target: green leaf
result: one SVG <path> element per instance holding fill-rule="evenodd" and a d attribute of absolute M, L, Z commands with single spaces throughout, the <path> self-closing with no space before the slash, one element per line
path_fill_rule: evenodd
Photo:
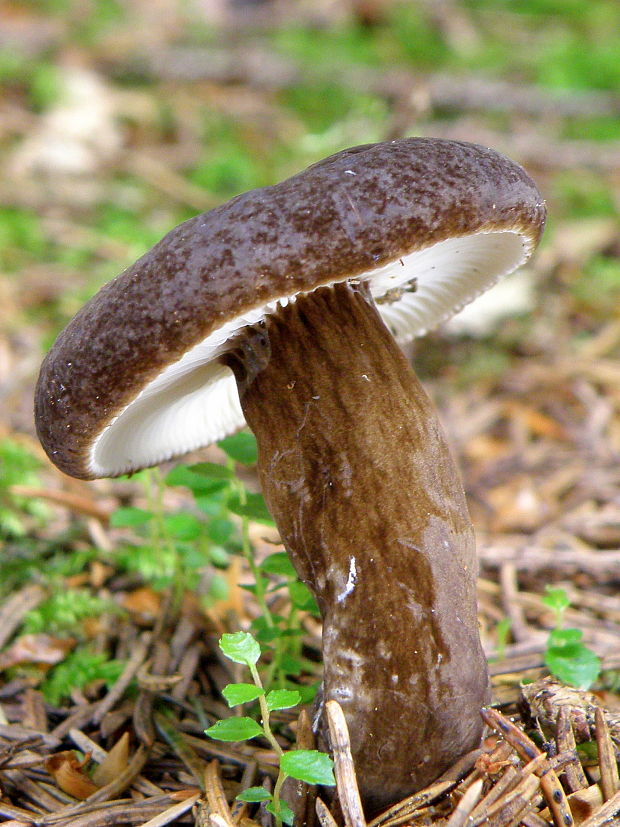
<path fill-rule="evenodd" d="M 257 446 L 255 437 L 251 433 L 242 431 L 220 441 L 218 445 L 230 458 L 244 465 L 252 465 L 257 463 Z"/>
<path fill-rule="evenodd" d="M 235 530 L 235 525 L 231 520 L 220 517 L 214 517 L 209 521 L 207 529 L 207 535 L 212 542 L 219 545 L 223 545 L 228 541 Z"/>
<path fill-rule="evenodd" d="M 501 659 L 504 657 L 509 634 L 510 634 L 512 622 L 509 617 L 503 617 L 497 624 L 495 628 L 496 640 L 496 649 L 494 659 Z"/>
<path fill-rule="evenodd" d="M 263 690 L 253 684 L 245 683 L 240 683 L 236 684 L 229 684 L 222 689 L 222 694 L 230 707 L 253 701 L 263 694 Z"/>
<path fill-rule="evenodd" d="M 296 572 L 286 552 L 276 552 L 266 557 L 260 565 L 261 570 L 269 574 L 274 574 L 289 577 L 296 578 Z"/>
<path fill-rule="evenodd" d="M 220 486 L 220 490 L 203 495 L 199 492 L 193 491 L 196 505 L 203 513 L 212 518 L 221 515 L 225 497 Z"/>
<path fill-rule="evenodd" d="M 196 495 L 202 495 L 211 494 L 228 486 L 228 481 L 220 478 L 214 479 L 193 471 L 189 466 L 180 465 L 171 470 L 165 477 L 166 484 L 173 486 L 184 486 L 188 488 Z"/>
<path fill-rule="evenodd" d="M 275 641 L 282 637 L 282 630 L 279 625 L 284 622 L 280 615 L 273 614 L 272 618 L 274 625 L 270 626 L 263 617 L 259 616 L 253 621 L 251 626 L 252 632 L 260 644 L 263 652 Z"/>
<path fill-rule="evenodd" d="M 260 646 L 253 636 L 246 632 L 240 631 L 238 632 L 224 634 L 219 641 L 219 645 L 223 653 L 234 662 L 243 664 L 248 666 L 256 663 L 260 656 Z"/>
<path fill-rule="evenodd" d="M 242 584 L 238 584 L 240 588 L 253 594 L 257 594 L 258 588 L 258 585 L 264 589 L 268 589 L 269 581 L 265 578 L 257 578 L 255 583 Z"/>
<path fill-rule="evenodd" d="M 299 704 L 301 700 L 301 696 L 299 692 L 295 690 L 284 690 L 274 690 L 268 693 L 266 697 L 267 706 L 269 711 L 291 708 Z"/>
<path fill-rule="evenodd" d="M 277 817 L 278 817 L 286 824 L 292 827 L 294 820 L 294 813 L 286 802 L 282 800 L 279 801 L 279 808 L 275 807 L 275 803 L 273 800 L 268 804 L 266 806 L 266 810 L 270 812 Z"/>
<path fill-rule="evenodd" d="M 217 722 L 205 731 L 207 735 L 214 739 L 223 741 L 232 742 L 247 740 L 264 734 L 262 727 L 250 717 L 231 717 Z"/>
<path fill-rule="evenodd" d="M 207 462 L 203 462 L 190 465 L 188 468 L 192 473 L 206 478 L 210 480 L 227 480 L 234 479 L 235 477 L 234 471 L 226 466 L 215 463 Z"/>
<path fill-rule="evenodd" d="M 310 784 L 318 784 L 328 786 L 334 786 L 336 782 L 333 773 L 333 762 L 327 754 L 314 750 L 292 750 L 281 755 L 280 765 L 283 772 L 287 775 Z"/>
<path fill-rule="evenodd" d="M 583 639 L 583 633 L 580 629 L 568 628 L 566 629 L 555 629 L 550 632 L 547 644 L 547 648 L 560 647 L 571 644 L 577 644 Z"/>
<path fill-rule="evenodd" d="M 308 685 L 300 685 L 301 703 L 305 705 L 309 705 L 313 703 L 321 685 L 320 680 L 314 684 Z"/>
<path fill-rule="evenodd" d="M 563 646 L 552 647 L 548 648 L 545 654 L 545 663 L 551 672 L 562 681 L 585 690 L 589 688 L 598 678 L 601 668 L 600 660 L 592 650 L 580 643 L 570 643 Z"/>
<path fill-rule="evenodd" d="M 563 612 L 570 605 L 570 601 L 565 590 L 561 588 L 556 588 L 545 585 L 545 594 L 542 598 L 542 602 L 549 608 L 558 613 Z"/>
<path fill-rule="evenodd" d="M 299 609 L 308 612 L 317 617 L 320 615 L 318 606 L 314 597 L 306 585 L 300 581 L 297 580 L 292 582 L 288 585 L 291 600 L 294 606 Z"/>
<path fill-rule="evenodd" d="M 281 667 L 284 672 L 289 675 L 300 675 L 303 670 L 303 664 L 301 659 L 289 653 L 284 653 L 281 659 Z"/>
<path fill-rule="evenodd" d="M 274 525 L 274 521 L 267 507 L 262 494 L 256 493 L 246 492 L 245 498 L 245 502 L 242 503 L 238 494 L 236 492 L 228 501 L 228 507 L 231 512 L 243 517 L 272 526 Z"/>
<path fill-rule="evenodd" d="M 168 535 L 179 540 L 195 540 L 203 534 L 204 530 L 204 524 L 192 514 L 181 512 L 164 516 L 164 525 Z"/>
<path fill-rule="evenodd" d="M 267 791 L 264 787 L 248 787 L 235 797 L 237 800 L 254 803 L 270 800 L 272 799 L 272 794 Z"/>
<path fill-rule="evenodd" d="M 110 517 L 110 525 L 114 527 L 137 527 L 147 524 L 152 518 L 152 514 L 148 511 L 135 507 L 118 508 Z"/>
<path fill-rule="evenodd" d="M 209 558 L 213 565 L 220 568 L 227 568 L 230 563 L 230 555 L 226 549 L 219 545 L 214 545 L 209 548 L 208 553 Z"/>
<path fill-rule="evenodd" d="M 212 601 L 228 599 L 230 592 L 230 585 L 227 579 L 220 575 L 216 574 L 212 576 L 209 586 L 207 598 Z"/>

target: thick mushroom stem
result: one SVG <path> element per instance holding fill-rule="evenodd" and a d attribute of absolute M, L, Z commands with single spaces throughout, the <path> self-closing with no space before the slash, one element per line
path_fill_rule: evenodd
<path fill-rule="evenodd" d="M 459 477 L 430 401 L 363 288 L 342 284 L 308 293 L 241 335 L 236 349 L 223 358 L 236 375 L 244 415 L 258 440 L 260 477 L 265 496 L 297 572 L 315 594 L 323 619 L 324 697 L 341 703 L 349 726 L 362 797 L 371 813 L 430 783 L 458 757 L 478 745 L 481 734 L 480 708 L 488 699 L 488 673 L 479 638 L 476 608 L 476 564 L 473 531 Z"/>

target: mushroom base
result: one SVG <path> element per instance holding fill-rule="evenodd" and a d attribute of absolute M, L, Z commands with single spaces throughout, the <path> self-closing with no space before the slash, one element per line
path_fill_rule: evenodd
<path fill-rule="evenodd" d="M 224 360 L 236 376 L 243 412 L 258 441 L 260 477 L 264 494 L 298 574 L 315 595 L 323 618 L 324 698 L 338 700 L 347 718 L 362 799 L 371 814 L 432 782 L 461 755 L 479 745 L 482 729 L 479 710 L 488 700 L 488 670 L 479 639 L 476 605 L 476 564 L 473 531 L 459 477 L 431 403 L 363 288 L 341 284 L 304 295 L 245 333 Z"/>

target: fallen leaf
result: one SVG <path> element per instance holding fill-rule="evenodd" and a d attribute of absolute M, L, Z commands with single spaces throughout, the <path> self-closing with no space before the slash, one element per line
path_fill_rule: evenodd
<path fill-rule="evenodd" d="M 120 775 L 126 768 L 128 764 L 129 748 L 129 735 L 126 731 L 108 753 L 102 762 L 94 771 L 92 775 L 92 780 L 99 786 L 104 786 L 108 784 Z"/>
<path fill-rule="evenodd" d="M 50 665 L 54 665 L 64 660 L 68 652 L 72 650 L 76 642 L 73 638 L 55 638 L 45 633 L 23 635 L 16 639 L 12 646 L 0 654 L 0 671 L 22 663 L 38 663 Z"/>
<path fill-rule="evenodd" d="M 100 788 L 89 778 L 84 769 L 85 764 L 91 759 L 89 755 L 80 763 L 74 751 L 65 751 L 54 754 L 45 760 L 45 769 L 54 779 L 58 787 L 65 792 L 80 800 L 84 800 Z"/>
<path fill-rule="evenodd" d="M 142 587 L 126 594 L 122 601 L 122 606 L 133 615 L 135 620 L 142 618 L 146 620 L 154 618 L 159 615 L 161 608 L 161 595 L 156 592 L 152 589 L 147 587 Z"/>

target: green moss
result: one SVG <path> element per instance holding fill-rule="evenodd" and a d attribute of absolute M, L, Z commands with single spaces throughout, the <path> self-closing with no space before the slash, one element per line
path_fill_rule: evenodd
<path fill-rule="evenodd" d="M 0 84 L 8 87 L 15 86 L 26 83 L 29 71 L 33 68 L 25 55 L 11 48 L 2 48 L 0 51 Z"/>
<path fill-rule="evenodd" d="M 503 376 L 509 369 L 511 361 L 509 354 L 498 347 L 496 341 L 465 342 L 461 343 L 460 353 L 466 352 L 468 357 L 460 359 L 455 372 L 455 381 L 461 387 L 468 387 L 475 383 L 496 380 Z"/>
<path fill-rule="evenodd" d="M 608 14 L 618 10 L 615 0 L 465 0 L 464 5 L 472 9 L 501 10 L 512 14 L 536 18 L 543 17 L 551 17 L 558 21 L 581 25 L 593 15 L 603 13 L 606 18 Z"/>
<path fill-rule="evenodd" d="M 84 620 L 96 617 L 106 613 L 119 613 L 119 608 L 111 601 L 99 597 L 86 590 L 68 589 L 57 592 L 35 609 L 27 613 L 23 620 L 22 632 L 34 634 L 45 632 L 58 636 L 68 634 L 79 637 L 82 631 L 81 627 Z"/>
<path fill-rule="evenodd" d="M 571 293 L 577 301 L 581 309 L 593 313 L 608 314 L 610 308 L 617 308 L 620 303 L 620 260 L 603 256 L 596 256 L 588 262 L 578 280 L 571 285 Z"/>
<path fill-rule="evenodd" d="M 574 140 L 596 140 L 601 141 L 620 140 L 620 119 L 608 117 L 598 117 L 594 118 L 574 119 L 567 120 L 563 127 L 562 133 L 562 137 Z"/>
<path fill-rule="evenodd" d="M 56 706 L 75 689 L 83 689 L 96 681 L 102 681 L 109 686 L 117 680 L 125 666 L 124 662 L 117 660 L 109 660 L 106 654 L 92 651 L 86 648 L 80 648 L 73 652 L 61 663 L 53 669 L 41 688 L 46 699 L 51 705 Z"/>
<path fill-rule="evenodd" d="M 612 216 L 617 214 L 617 210 L 612 189 L 603 177 L 584 169 L 577 170 L 567 170 L 556 175 L 552 182 L 552 201 L 557 205 L 556 219 L 561 218 L 560 212 L 566 217 L 591 217 Z"/>
<path fill-rule="evenodd" d="M 604 37 L 599 37 L 597 32 L 590 34 L 578 32 L 559 31 L 551 41 L 546 44 L 537 60 L 536 80 L 547 87 L 616 90 L 620 87 L 620 62 L 617 57 L 620 52 L 620 35 L 608 34 Z"/>
<path fill-rule="evenodd" d="M 3 538 L 17 538 L 26 536 L 29 522 L 34 518 L 40 522 L 50 515 L 43 501 L 35 498 L 22 496 L 13 492 L 12 488 L 17 485 L 37 487 L 41 484 L 37 472 L 41 464 L 23 443 L 7 438 L 0 441 L 0 546 Z"/>
<path fill-rule="evenodd" d="M 22 267 L 30 260 L 41 258 L 47 254 L 49 246 L 44 234 L 39 216 L 33 211 L 14 207 L 0 207 L 0 269 L 5 271 L 12 272 Z"/>
<path fill-rule="evenodd" d="M 471 72 L 492 71 L 514 81 L 520 79 L 556 88 L 582 88 L 617 89 L 620 81 L 620 64 L 617 58 L 620 48 L 620 5 L 612 0 L 510 0 L 470 0 L 465 4 L 480 40 L 473 51 L 462 54 L 447 53 L 441 62 L 452 68 L 466 68 Z"/>
<path fill-rule="evenodd" d="M 297 116 L 301 118 L 309 132 L 314 133 L 324 132 L 335 124 L 349 118 L 371 116 L 377 108 L 377 100 L 374 96 L 362 93 L 355 93 L 342 87 L 335 82 L 304 84 L 297 85 L 283 92 L 280 99 L 282 104 L 294 111 Z"/>
<path fill-rule="evenodd" d="M 30 108 L 37 112 L 43 111 L 58 100 L 61 90 L 58 68 L 54 63 L 46 59 L 33 61 L 31 57 L 13 49 L 0 49 L 0 90 L 3 86 L 5 91 L 24 95 Z"/>
<path fill-rule="evenodd" d="M 96 229 L 99 234 L 112 240 L 123 243 L 127 246 L 127 257 L 128 261 L 139 257 L 152 247 L 163 235 L 170 228 L 157 220 L 153 220 L 135 211 L 114 203 L 107 203 L 100 206 L 97 213 L 96 224 Z M 123 262 L 116 266 L 117 271 L 122 268 Z"/>
<path fill-rule="evenodd" d="M 281 53 L 316 66 L 338 63 L 342 65 L 355 64 L 378 65 L 381 57 L 377 39 L 363 25 L 338 25 L 322 28 L 313 28 L 302 26 L 290 26 L 281 28 L 272 34 L 272 42 Z"/>
<path fill-rule="evenodd" d="M 204 148 L 199 163 L 188 172 L 187 176 L 191 182 L 225 199 L 244 191 L 273 183 L 283 154 L 283 145 L 278 142 L 268 141 L 256 125 L 246 122 L 241 122 L 230 117 L 210 113 L 205 116 L 202 139 Z"/>
<path fill-rule="evenodd" d="M 189 173 L 188 178 L 195 184 L 202 187 L 206 190 L 225 197 L 229 197 L 235 194 L 264 185 L 266 182 L 264 173 L 256 162 L 243 147 L 234 144 L 205 150 L 202 161 Z"/>
<path fill-rule="evenodd" d="M 23 536 L 7 540 L 2 548 L 3 552 L 0 583 L 0 599 L 6 598 L 16 590 L 27 583 L 40 582 L 47 584 L 59 581 L 84 572 L 91 561 L 101 554 L 92 548 L 77 549 L 73 546 L 75 530 L 73 528 L 71 536 L 56 536 L 51 543 Z"/>
<path fill-rule="evenodd" d="M 58 69 L 55 65 L 45 62 L 40 62 L 35 67 L 30 76 L 30 80 L 29 99 L 33 109 L 36 111 L 42 111 L 48 108 L 58 101 L 62 93 L 62 89 Z"/>
<path fill-rule="evenodd" d="M 127 13 L 127 4 L 123 4 L 120 0 L 90 0 L 90 13 L 84 15 L 84 7 L 81 0 L 73 0 L 70 17 L 73 30 L 73 36 L 76 41 L 86 45 L 93 45 L 102 40 L 112 28 L 126 19 Z"/>
<path fill-rule="evenodd" d="M 395 56 L 405 60 L 415 65 L 435 70 L 438 64 L 443 63 L 450 57 L 450 51 L 439 28 L 433 24 L 431 19 L 418 4 L 408 2 L 395 5 L 391 12 L 389 23 L 391 33 L 398 51 Z"/>

